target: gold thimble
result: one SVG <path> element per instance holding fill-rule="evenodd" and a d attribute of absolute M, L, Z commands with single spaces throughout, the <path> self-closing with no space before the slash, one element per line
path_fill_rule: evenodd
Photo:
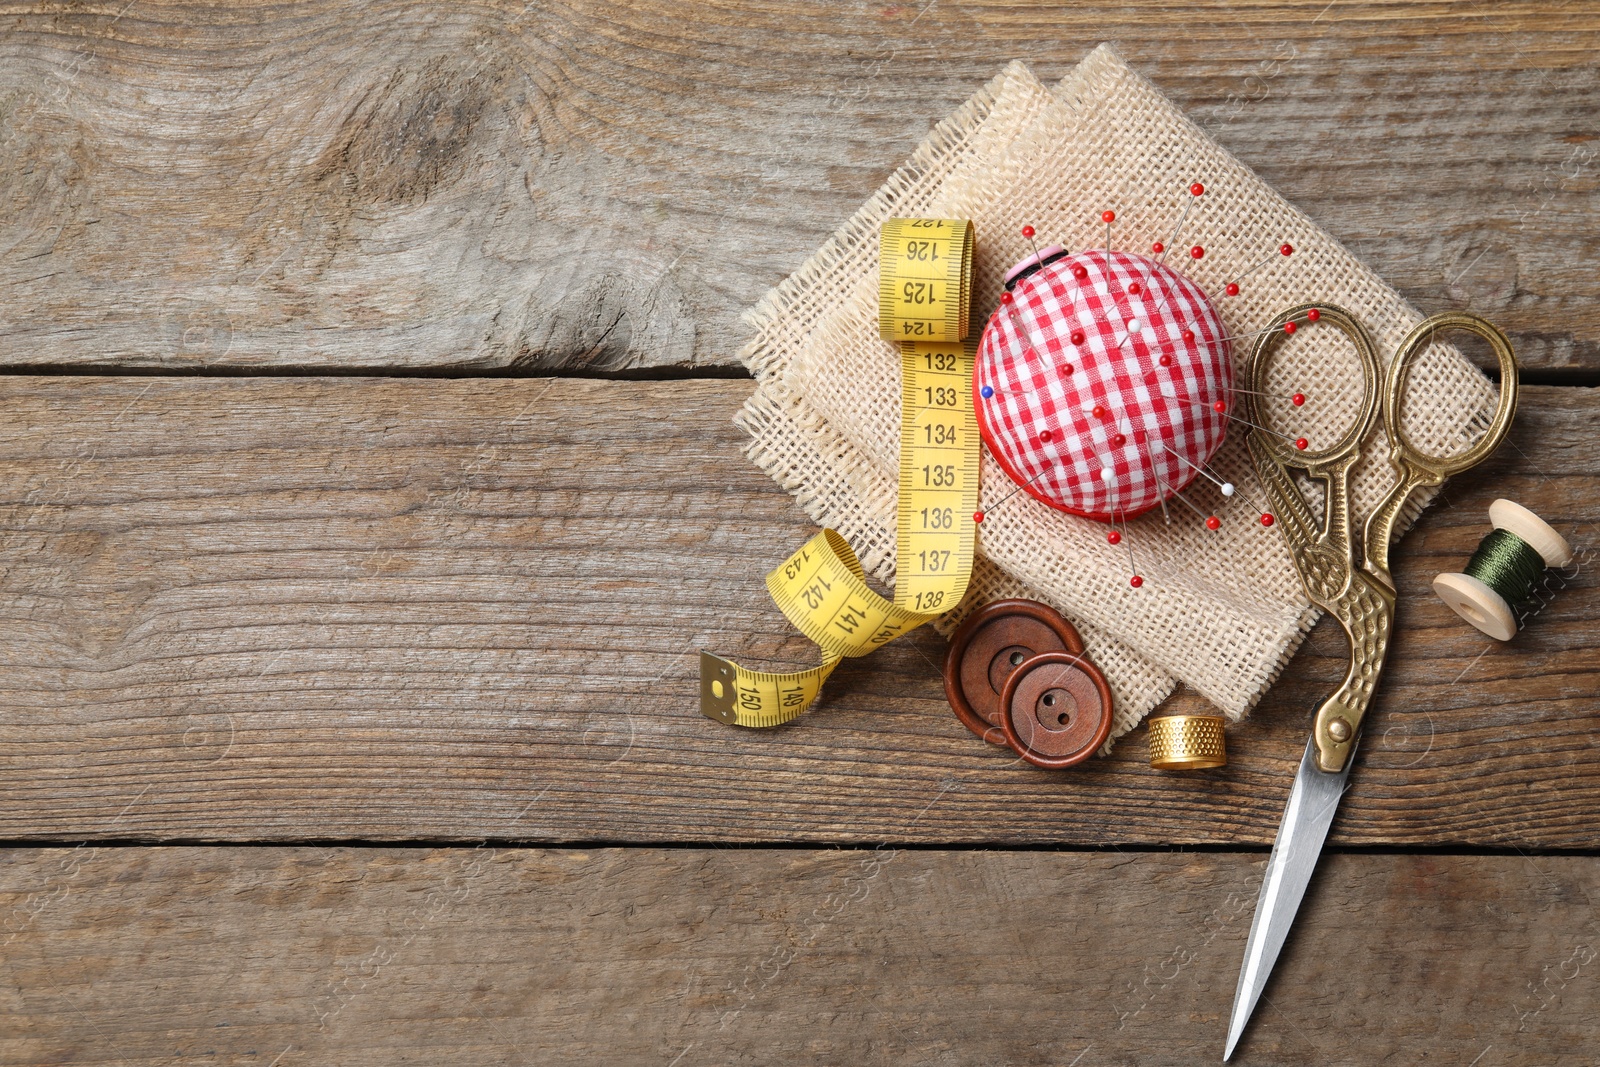
<path fill-rule="evenodd" d="M 1148 728 L 1149 760 L 1152 768 L 1162 770 L 1195 770 L 1222 767 L 1227 762 L 1224 738 L 1224 719 L 1220 717 L 1178 715 L 1151 719 Z"/>

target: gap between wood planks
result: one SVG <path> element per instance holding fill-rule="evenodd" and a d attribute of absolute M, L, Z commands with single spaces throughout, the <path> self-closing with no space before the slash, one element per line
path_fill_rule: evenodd
<path fill-rule="evenodd" d="M 0 366 L 0 376 L 49 377 L 78 377 L 265 378 L 352 378 L 356 377 L 455 380 L 539 379 L 546 378 L 625 382 L 754 380 L 748 371 L 738 366 L 666 367 L 644 367 L 611 371 L 581 368 L 461 367 L 404 367 L 354 366 L 347 368 L 329 368 L 325 366 L 232 367 L 220 366 L 185 368 L 73 365 Z M 1524 368 L 1518 377 L 1525 386 L 1543 385 L 1582 388 L 1600 386 L 1600 368 Z M 1493 367 L 1482 367 L 1485 374 L 1497 383 L 1499 375 Z"/>
<path fill-rule="evenodd" d="M 382 378 L 459 380 L 482 379 L 568 379 L 624 382 L 754 380 L 748 371 L 739 366 L 667 367 L 648 367 L 617 370 L 517 367 L 423 367 L 353 366 L 346 368 L 329 368 L 325 366 L 213 366 L 189 368 L 75 365 L 0 366 L 0 376 L 83 378 L 87 377 L 257 378 Z M 1586 373 L 1600 385 L 1600 370 Z"/>
<path fill-rule="evenodd" d="M 1095 845 L 1068 843 L 1008 843 L 945 841 L 903 842 L 735 841 L 686 840 L 641 842 L 624 839 L 533 840 L 494 838 L 467 840 L 439 838 L 395 839 L 340 838 L 308 839 L 293 842 L 215 838 L 34 838 L 0 839 L 0 850 L 92 847 L 100 850 L 121 848 L 366 849 L 437 851 L 470 851 L 485 848 L 501 851 L 528 851 L 622 849 L 696 851 L 781 851 L 801 853 L 870 853 L 876 851 L 1013 853 L 1017 854 L 1265 856 L 1272 846 L 1255 844 L 1171 844 L 1153 842 Z M 1600 857 L 1600 848 L 1587 848 L 1444 845 L 1327 845 L 1323 853 L 1358 856 L 1424 856 L 1449 858 L 1536 856 L 1559 857 Z"/>

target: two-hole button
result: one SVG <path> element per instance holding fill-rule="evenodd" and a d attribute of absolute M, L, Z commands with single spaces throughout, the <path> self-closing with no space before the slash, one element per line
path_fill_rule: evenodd
<path fill-rule="evenodd" d="M 1111 696 L 1103 678 L 1085 656 L 1082 638 L 1072 624 L 1047 605 L 1025 599 L 993 601 L 970 616 L 953 635 L 943 671 L 947 697 L 958 718 L 976 735 L 991 743 L 1008 745 L 1029 761 L 1045 767 L 1066 767 L 1085 759 L 1103 744 L 1111 726 Z M 1037 670 L 1048 665 L 1048 674 Z"/>
<path fill-rule="evenodd" d="M 1107 741 L 1112 723 L 1110 690 L 1103 676 L 1081 653 L 1054 651 L 1031 656 L 1014 670 L 1001 693 L 1002 727 L 1008 744 L 1023 758 L 1039 766 L 1049 768 L 1067 768 L 1090 758 Z"/>

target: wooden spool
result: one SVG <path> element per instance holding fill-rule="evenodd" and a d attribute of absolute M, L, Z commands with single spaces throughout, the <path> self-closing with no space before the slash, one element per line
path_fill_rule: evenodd
<path fill-rule="evenodd" d="M 1441 573 L 1433 581 L 1434 591 L 1454 612 L 1494 640 L 1507 641 L 1517 632 L 1518 626 L 1514 609 L 1498 591 L 1476 577 L 1461 573 Z M 1492 503 L 1488 511 L 1493 527 L 1514 534 L 1539 553 L 1548 568 L 1564 567 L 1571 562 L 1573 554 L 1570 544 L 1541 518 L 1520 504 L 1501 498 Z"/>

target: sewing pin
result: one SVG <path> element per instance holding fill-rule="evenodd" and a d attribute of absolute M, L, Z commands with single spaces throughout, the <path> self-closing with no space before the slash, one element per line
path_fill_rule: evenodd
<path fill-rule="evenodd" d="M 1275 521 L 1275 517 L 1268 508 L 1256 498 L 1235 486 L 1235 491 L 1241 495 L 1251 506 L 1256 508 L 1260 514 L 1260 522 L 1263 527 L 1271 527 Z M 1208 466 L 1206 472 L 1211 473 Z M 1231 482 L 1226 484 L 1232 486 Z"/>
<path fill-rule="evenodd" d="M 1016 312 L 1014 296 L 1009 290 L 1001 294 L 1001 303 L 1007 310 L 1008 316 L 1016 333 L 1026 346 L 1025 358 L 1030 357 L 1044 358 L 1039 355 Z M 1056 367 L 1059 374 L 1064 377 L 1070 376 L 1075 372 L 1074 364 L 1066 363 Z M 1080 345 L 1086 340 L 1082 330 L 1072 330 L 1070 338 L 1074 345 Z"/>
<path fill-rule="evenodd" d="M 1237 493 L 1243 496 L 1247 502 L 1257 507 L 1261 515 L 1261 525 L 1270 527 L 1275 520 L 1265 508 L 1261 508 L 1254 499 L 1240 490 L 1231 482 L 1221 479 L 1210 470 L 1208 466 L 1198 466 L 1186 457 L 1167 446 L 1162 442 L 1158 442 L 1163 448 L 1199 474 L 1217 485 L 1222 496 L 1230 499 Z"/>
<path fill-rule="evenodd" d="M 1298 392 L 1291 394 L 1281 394 L 1272 392 L 1249 390 L 1234 386 L 1231 391 L 1237 393 L 1243 393 L 1251 395 L 1289 400 L 1295 407 L 1303 406 L 1306 402 L 1305 394 Z"/>
<path fill-rule="evenodd" d="M 1151 471 L 1163 488 L 1166 488 L 1165 480 L 1161 478 L 1156 469 L 1155 461 L 1153 453 L 1150 449 L 1149 435 L 1147 434 L 1144 442 L 1145 448 Z M 1165 525 L 1171 526 L 1170 515 L 1167 508 L 1165 496 L 1158 495 L 1158 500 L 1160 504 Z"/>
<path fill-rule="evenodd" d="M 1157 263 L 1164 263 L 1168 245 L 1174 246 L 1181 232 L 1188 213 L 1195 200 L 1204 194 L 1205 189 L 1202 183 L 1196 182 L 1190 185 L 1191 200 L 1185 203 L 1183 210 L 1171 236 L 1165 245 L 1161 242 L 1155 243 L 1152 247 L 1152 251 L 1160 256 Z"/>
<path fill-rule="evenodd" d="M 1019 339 L 1023 341 L 1026 349 L 1025 355 L 1030 357 L 1037 354 L 1030 336 L 1017 314 L 1014 295 L 1011 291 L 1006 291 L 1001 294 L 1000 300 Z"/>
<path fill-rule="evenodd" d="M 1131 587 L 1136 589 L 1141 587 L 1144 579 L 1139 575 L 1130 539 L 1125 542 L 1122 533 L 1114 528 L 1107 533 L 1107 542 L 1114 546 L 1122 542 L 1129 558 L 1129 568 L 1132 573 L 1130 580 Z M 1112 508 L 1113 520 L 1117 519 L 1120 511 L 1116 504 L 1120 501 L 1120 492 L 1114 498 Z M 1117 523 L 1126 527 L 1126 520 Z"/>
<path fill-rule="evenodd" d="M 1228 411 L 1226 403 L 1219 400 L 1210 404 L 1162 392 L 1161 395 L 1165 398 L 1188 403 L 1194 406 L 1208 407 L 1230 419 L 1287 441 L 1292 441 L 1296 448 L 1303 451 L 1309 447 L 1309 443 L 1305 437 L 1291 438 L 1287 435 L 1261 426 Z"/>
<path fill-rule="evenodd" d="M 1051 466 L 1047 466 L 1026 482 L 1016 486 L 997 502 L 986 509 L 981 509 L 973 513 L 973 522 L 980 524 L 984 521 L 988 514 L 992 512 L 1002 505 L 1023 488 L 1037 480 L 1050 471 Z"/>
<path fill-rule="evenodd" d="M 1021 229 L 1021 235 L 1028 241 L 1034 252 L 1034 261 L 1042 267 L 1042 262 L 1043 258 L 1039 248 L 1034 240 L 1036 232 L 1035 228 L 1031 225 L 1024 225 Z"/>
<path fill-rule="evenodd" d="M 1163 478 L 1154 464 L 1153 453 L 1151 457 L 1152 473 L 1162 488 L 1178 499 L 1203 519 L 1208 530 L 1215 531 L 1220 528 L 1220 519 L 1215 515 L 1208 515 L 1189 502 L 1177 488 Z M 1149 435 L 1147 435 L 1147 449 L 1149 442 Z M 1163 442 L 1161 447 L 1166 448 Z"/>
<path fill-rule="evenodd" d="M 1240 291 L 1239 282 L 1272 261 L 1272 255 L 1268 255 L 1265 259 L 1256 264 L 1225 285 L 1225 293 L 1229 296 L 1237 296 Z M 1286 257 L 1292 254 L 1294 250 L 1292 245 L 1285 243 L 1277 249 L 1277 254 Z"/>
<path fill-rule="evenodd" d="M 1248 340 L 1273 331 L 1281 327 L 1271 326 L 1243 335 L 1219 338 L 1216 342 L 1206 342 L 1214 344 L 1239 340 Z M 1282 324 L 1281 329 L 1286 334 L 1293 335 L 1298 329 L 1297 320 L 1292 319 Z M 1320 311 L 1314 308 L 1307 311 L 1305 316 L 1307 323 L 1313 323 L 1320 320 Z"/>
<path fill-rule="evenodd" d="M 1156 442 L 1166 451 L 1178 459 L 1183 463 L 1217 485 L 1221 494 L 1225 497 L 1231 498 L 1237 490 L 1232 483 L 1221 480 L 1204 467 L 1198 466 L 1180 453 L 1172 449 L 1163 442 Z"/>

